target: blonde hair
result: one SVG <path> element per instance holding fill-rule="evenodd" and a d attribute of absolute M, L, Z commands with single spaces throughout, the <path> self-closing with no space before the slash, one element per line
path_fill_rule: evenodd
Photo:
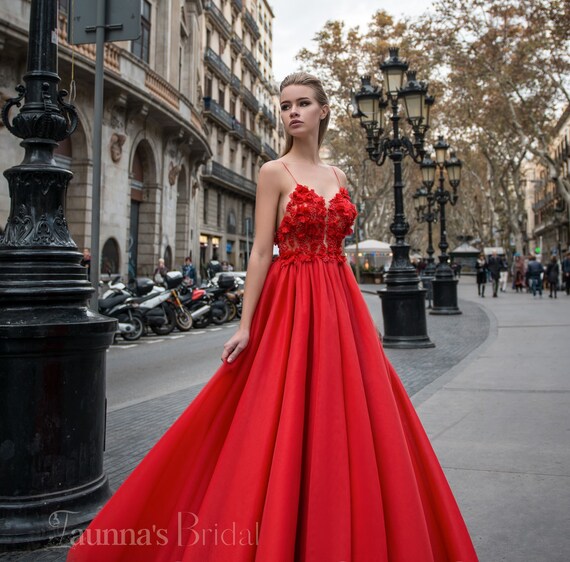
<path fill-rule="evenodd" d="M 320 80 L 315 76 L 305 72 L 296 72 L 285 77 L 280 86 L 281 93 L 285 87 L 293 85 L 308 86 L 313 90 L 317 103 L 322 106 L 329 105 L 329 101 Z M 330 119 L 330 109 L 324 118 L 319 122 L 318 145 L 320 148 L 328 127 Z M 291 150 L 294 138 L 285 131 L 286 142 L 284 150 L 281 156 L 285 155 Z"/>

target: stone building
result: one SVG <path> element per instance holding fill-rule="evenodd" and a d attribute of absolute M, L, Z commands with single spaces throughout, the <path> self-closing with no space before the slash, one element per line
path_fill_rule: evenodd
<path fill-rule="evenodd" d="M 527 182 L 533 186 L 530 191 L 532 212 L 529 216 L 529 222 L 532 226 L 532 240 L 534 247 L 538 247 L 547 260 L 553 255 L 563 254 L 570 249 L 570 210 L 568 205 L 559 193 L 557 186 L 545 168 L 535 163 L 531 163 L 526 171 Z M 551 146 L 550 155 L 557 165 L 563 177 L 570 183 L 570 106 L 568 106 L 556 125 Z"/>
<path fill-rule="evenodd" d="M 151 274 L 159 257 L 164 257 L 169 268 L 179 268 L 187 254 L 206 260 L 215 256 L 235 262 L 236 267 L 244 267 L 251 238 L 257 172 L 266 155 L 257 129 L 262 118 L 258 96 L 262 77 L 256 73 L 255 29 L 258 6 L 253 2 L 249 8 L 236 0 L 142 0 L 142 31 L 139 40 L 105 45 L 105 96 L 102 136 L 103 140 L 101 230 L 102 270 L 127 276 Z M 79 123 L 77 131 L 58 147 L 56 158 L 75 173 L 68 191 L 66 215 L 72 236 L 79 247 L 91 247 L 93 101 L 95 45 L 70 46 L 67 41 L 67 0 L 60 0 L 58 29 L 60 86 L 69 90 L 73 76 Z M 25 74 L 30 0 L 0 2 L 0 95 L 4 100 L 15 95 L 15 88 Z M 3 170 L 22 161 L 23 153 L 17 141 L 4 127 L 0 128 L 0 160 Z M 9 210 L 8 182 L 0 177 L 0 227 L 5 225 Z"/>

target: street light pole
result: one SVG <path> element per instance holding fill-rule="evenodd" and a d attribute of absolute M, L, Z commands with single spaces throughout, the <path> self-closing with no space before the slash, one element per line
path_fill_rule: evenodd
<path fill-rule="evenodd" d="M 438 175 L 438 186 L 434 194 L 435 201 L 439 209 L 440 238 L 439 247 L 441 251 L 435 273 L 435 277 L 432 283 L 434 304 L 430 314 L 439 315 L 455 315 L 462 313 L 458 307 L 457 294 L 457 287 L 458 281 L 455 277 L 449 263 L 446 223 L 446 204 L 455 205 L 458 200 L 457 189 L 460 183 L 461 163 L 452 150 L 450 154 L 450 160 L 446 159 L 449 146 L 445 141 L 443 136 L 439 136 L 437 141 L 434 145 Z M 453 189 L 452 193 L 445 189 L 445 180 L 444 169 L 447 169 L 448 179 Z"/>
<path fill-rule="evenodd" d="M 390 227 L 396 241 L 392 247 L 393 259 L 386 276 L 386 290 L 377 291 L 381 299 L 384 324 L 383 346 L 395 348 L 418 348 L 435 347 L 428 337 L 425 308 L 425 289 L 420 288 L 418 275 L 409 258 L 410 247 L 405 239 L 410 227 L 405 217 L 403 193 L 402 163 L 405 156 L 409 156 L 416 162 L 420 162 L 425 152 L 423 148 L 424 136 L 429 126 L 430 108 L 434 100 L 427 93 L 427 86 L 416 79 L 416 72 L 407 71 L 407 82 L 404 86 L 404 75 L 409 65 L 398 57 L 398 49 L 392 47 L 389 51 L 389 58 L 380 65 L 384 78 L 384 92 L 381 87 L 371 85 L 369 76 L 362 77 L 361 90 L 354 95 L 355 117 L 359 117 L 367 137 L 367 151 L 371 160 L 381 167 L 388 157 L 392 162 L 394 173 L 394 219 Z M 414 140 L 400 133 L 400 101 L 405 106 L 407 121 L 413 129 Z M 384 132 L 384 112 L 389 107 L 390 111 L 391 131 Z"/>
<path fill-rule="evenodd" d="M 64 101 L 66 92 L 58 91 L 57 56 L 57 0 L 31 0 L 27 70 L 23 84 L 17 87 L 18 97 L 9 100 L 2 110 L 2 118 L 7 130 L 21 139 L 25 153 L 22 163 L 5 171 L 11 200 L 10 214 L 0 244 L 0 550 L 35 546 L 70 534 L 87 524 L 110 495 L 107 478 L 103 471 L 103 456 L 105 429 L 105 354 L 113 339 L 116 321 L 87 310 L 87 302 L 93 290 L 80 263 L 82 256 L 70 235 L 64 213 L 66 192 L 72 173 L 56 164 L 53 153 L 59 142 L 72 134 L 78 121 L 75 109 Z M 10 110 L 21 106 L 20 112 L 11 120 Z"/>

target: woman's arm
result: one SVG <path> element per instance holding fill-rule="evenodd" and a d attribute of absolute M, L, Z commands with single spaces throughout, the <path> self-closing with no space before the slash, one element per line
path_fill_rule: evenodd
<path fill-rule="evenodd" d="M 249 333 L 253 316 L 273 257 L 273 244 L 275 232 L 275 227 L 282 182 L 281 167 L 275 162 L 268 162 L 262 166 L 259 174 L 256 195 L 255 218 L 255 236 L 248 264 L 241 320 L 238 330 L 224 345 L 222 361 L 232 362 L 246 346 L 249 340 Z"/>

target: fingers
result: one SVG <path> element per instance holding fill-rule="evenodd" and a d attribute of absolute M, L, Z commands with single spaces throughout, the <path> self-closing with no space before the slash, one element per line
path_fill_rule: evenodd
<path fill-rule="evenodd" d="M 224 346 L 224 350 L 222 354 L 222 362 L 226 361 L 229 363 L 233 362 L 241 352 L 246 346 L 248 342 L 243 342 L 239 341 L 237 342 L 233 342 L 230 339 Z"/>

